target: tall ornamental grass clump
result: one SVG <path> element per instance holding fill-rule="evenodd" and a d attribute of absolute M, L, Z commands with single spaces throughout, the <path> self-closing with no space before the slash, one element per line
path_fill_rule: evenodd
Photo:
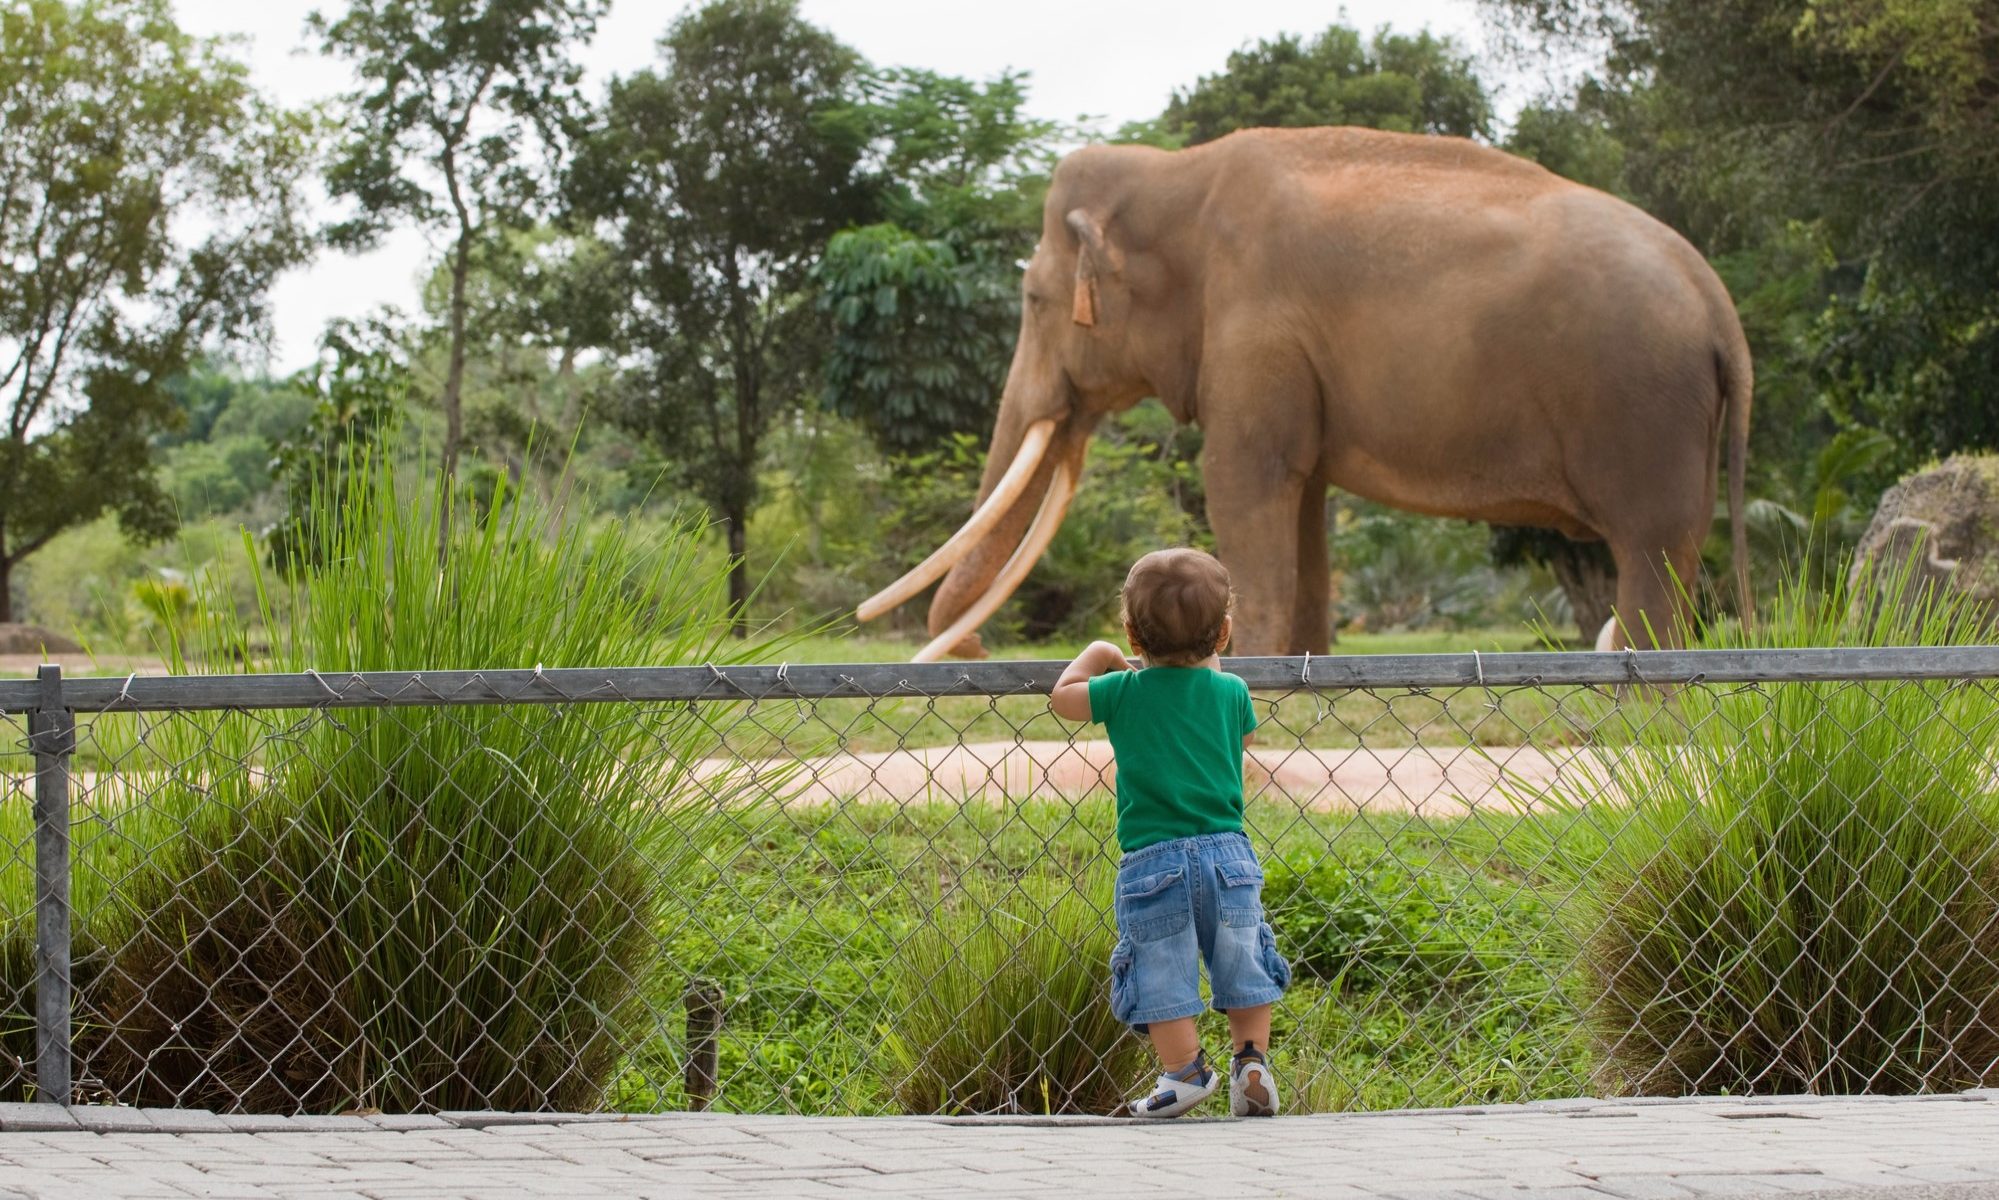
<path fill-rule="evenodd" d="M 910 1113 L 1104 1113 L 1118 1105 L 1143 1071 L 1145 1044 L 1111 1015 L 1108 1001 L 1110 956 L 1115 938 L 1107 906 L 1113 890 L 1108 876 L 1029 875 L 1001 880 L 976 879 L 932 910 L 932 918 L 907 941 L 895 960 L 896 1006 L 887 1043 L 899 1102 Z"/>
<path fill-rule="evenodd" d="M 1916 1092 L 1999 1083 L 1999 799 L 1995 799 L 1994 738 L 1999 732 L 1999 704 L 1991 681 L 1687 686 L 1662 697 L 1628 697 L 1600 752 L 1600 764 L 1539 799 L 1555 811 L 1533 825 L 1553 830 L 1550 861 L 1584 885 L 1567 908 L 1600 1086 L 1616 1094 Z M 1851 590 L 1786 593 L 1752 635 L 1709 636 L 1705 646 L 1949 645 L 1985 640 L 1978 613 L 1952 598 L 1917 594 L 1905 572 L 1866 573 Z"/>
<path fill-rule="evenodd" d="M 646 1031 L 647 1001 L 667 987 L 657 928 L 704 843 L 704 808 L 754 800 L 727 775 L 694 784 L 687 772 L 718 745 L 704 713 L 619 704 L 369 708 L 162 718 L 145 737 L 170 772 L 149 781 L 144 803 L 180 822 L 181 832 L 120 886 L 102 921 L 127 924 L 88 1003 L 95 1017 L 86 1070 L 120 1101 L 259 1111 L 591 1108 L 622 1058 Z M 695 524 L 639 533 L 617 520 L 584 528 L 510 489 L 480 507 L 437 485 L 411 486 L 382 459 L 362 464 L 316 496 L 297 575 L 268 579 L 247 540 L 261 611 L 247 621 L 212 594 L 168 630 L 174 670 L 316 670 L 336 689 L 349 671 L 607 666 L 741 661 L 765 648 L 731 638 L 725 562 L 705 553 Z M 451 539 L 440 551 L 440 517 L 448 515 Z"/>

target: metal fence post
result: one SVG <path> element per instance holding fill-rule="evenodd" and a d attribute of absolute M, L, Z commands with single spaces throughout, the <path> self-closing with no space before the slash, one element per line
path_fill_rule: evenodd
<path fill-rule="evenodd" d="M 35 805 L 37 1101 L 67 1105 L 72 1093 L 72 1047 L 70 853 L 70 761 L 76 745 L 74 716 L 62 705 L 61 666 L 45 663 L 39 670 L 40 703 L 29 716 L 30 742 L 35 761 L 36 785 Z"/>

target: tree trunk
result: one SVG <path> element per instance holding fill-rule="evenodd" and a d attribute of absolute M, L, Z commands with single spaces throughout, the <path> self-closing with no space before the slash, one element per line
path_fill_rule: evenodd
<path fill-rule="evenodd" d="M 441 400 L 446 422 L 446 429 L 442 453 L 442 468 L 447 495 L 440 507 L 439 549 L 442 557 L 449 542 L 450 492 L 454 485 L 462 435 L 461 398 L 466 356 L 465 339 L 466 298 L 471 232 L 470 228 L 462 227 L 453 258 L 451 292 L 449 311 L 449 353 L 447 374 Z"/>
<path fill-rule="evenodd" d="M 732 622 L 732 635 L 741 640 L 748 636 L 747 607 L 749 592 L 746 557 L 746 511 L 732 508 L 725 516 L 729 553 L 731 557 L 729 576 L 729 600 Z"/>
<path fill-rule="evenodd" d="M 1611 617 L 1617 594 L 1617 575 L 1601 543 L 1579 543 L 1564 540 L 1563 545 L 1550 556 L 1548 565 L 1569 601 L 1583 640 L 1586 644 L 1592 643 L 1603 626 Z"/>
<path fill-rule="evenodd" d="M 14 619 L 11 588 L 11 574 L 14 563 L 12 559 L 0 557 L 0 623 L 12 623 Z"/>
<path fill-rule="evenodd" d="M 559 428 L 564 437 L 573 439 L 581 418 L 582 398 L 582 385 L 576 371 L 577 348 L 573 343 L 565 343 L 561 354 L 557 371 L 557 378 L 564 400 Z"/>

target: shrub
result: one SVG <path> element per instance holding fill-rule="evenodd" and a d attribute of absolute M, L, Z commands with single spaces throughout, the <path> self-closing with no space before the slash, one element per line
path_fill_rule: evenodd
<path fill-rule="evenodd" d="M 1393 985 L 1423 987 L 1486 973 L 1487 966 L 1466 934 L 1482 924 L 1464 908 L 1462 875 L 1458 891 L 1449 891 L 1447 880 L 1431 872 L 1415 873 L 1393 861 L 1358 868 L 1333 858 L 1273 859 L 1265 864 L 1264 903 L 1279 944 L 1298 974 L 1363 989 Z"/>
<path fill-rule="evenodd" d="M 932 920 L 905 943 L 895 962 L 898 1016 L 887 1043 L 898 1074 L 896 1093 L 911 1113 L 1106 1113 L 1122 1101 L 1144 1068 L 1146 1045 L 1110 1014 L 1108 960 L 1115 940 L 1109 912 L 1092 897 L 1108 902 L 1112 888 L 1107 878 L 1026 875 L 1006 882 L 974 882 L 933 910 Z"/>
<path fill-rule="evenodd" d="M 1602 766 L 1542 797 L 1563 819 L 1550 851 L 1558 869 L 1587 882 L 1569 907 L 1601 1087 L 1626 1094 L 1901 1092 L 1959 1088 L 1999 1079 L 1999 818 L 1989 749 L 1999 728 L 1999 705 L 1989 684 L 1890 682 L 1681 689 L 1663 700 L 1627 700 L 1608 733 Z M 1763 646 L 1954 644 L 1980 641 L 1975 613 L 1950 600 L 1905 605 L 1906 575 L 1886 581 L 1887 602 L 1871 609 L 1851 601 L 1877 592 L 1872 580 L 1822 593 L 1787 592 L 1749 640 Z"/>
<path fill-rule="evenodd" d="M 92 918 L 112 929 L 129 921 L 89 1002 L 105 1032 L 87 1040 L 87 1070 L 121 1101 L 266 1111 L 455 1108 L 590 1108 L 602 1094 L 619 1058 L 636 1042 L 645 998 L 665 985 L 657 933 L 676 878 L 703 844 L 696 806 L 733 801 L 729 779 L 683 789 L 683 772 L 715 747 L 702 714 L 610 704 L 337 709 L 314 715 L 181 715 L 150 726 L 145 742 L 173 771 L 148 780 L 145 806 L 177 829 Z M 638 543 L 618 521 L 588 529 L 554 520 L 525 494 L 503 491 L 488 509 L 474 509 L 435 486 L 411 493 L 380 460 L 367 460 L 314 500 L 317 519 L 300 524 L 317 542 L 283 607 L 273 603 L 253 545 L 247 558 L 265 602 L 254 630 L 228 603 L 199 603 L 171 625 L 167 652 L 174 670 L 259 668 L 328 671 L 736 661 L 763 648 L 727 640 L 726 566 L 701 555 L 699 529 L 682 525 Z M 439 553 L 440 507 L 450 509 L 450 552 Z"/>

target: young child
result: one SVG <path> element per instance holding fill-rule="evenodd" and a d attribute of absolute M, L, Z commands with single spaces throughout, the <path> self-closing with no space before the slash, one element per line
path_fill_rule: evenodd
<path fill-rule="evenodd" d="M 1094 643 L 1063 671 L 1050 705 L 1061 718 L 1105 724 L 1117 762 L 1117 833 L 1122 854 L 1114 906 L 1119 938 L 1111 960 L 1111 1004 L 1117 1018 L 1150 1037 L 1163 1069 L 1154 1090 L 1128 1107 L 1135 1118 L 1175 1118 L 1203 1102 L 1220 1083 L 1198 1040 L 1194 1017 L 1202 1011 L 1197 961 L 1205 958 L 1214 1007 L 1228 1015 L 1233 1054 L 1230 1078 L 1231 1111 L 1238 1116 L 1274 1116 L 1280 1104 L 1267 1058 L 1271 1007 L 1289 982 L 1290 968 L 1278 954 L 1260 903 L 1262 871 L 1243 829 L 1243 754 L 1256 721 L 1245 683 L 1219 670 L 1219 654 L 1230 638 L 1232 596 L 1227 571 L 1210 555 L 1191 548 L 1148 553 L 1131 568 L 1122 592 L 1125 634 L 1145 668 L 1132 672 L 1122 650 L 1108 642 Z"/>

